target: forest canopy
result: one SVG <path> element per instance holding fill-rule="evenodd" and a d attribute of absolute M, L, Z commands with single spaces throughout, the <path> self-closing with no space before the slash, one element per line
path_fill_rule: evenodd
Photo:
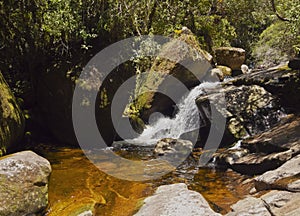
<path fill-rule="evenodd" d="M 0 7 L 0 70 L 4 73 L 36 73 L 40 68 L 50 66 L 56 58 L 69 60 L 76 56 L 84 56 L 92 49 L 101 49 L 93 45 L 100 40 L 102 48 L 114 42 L 131 36 L 153 34 L 168 35 L 186 25 L 196 36 L 203 48 L 209 51 L 218 46 L 236 46 L 246 49 L 249 59 L 256 58 L 263 62 L 262 52 L 272 49 L 271 54 L 291 56 L 300 50 L 300 5 L 298 0 L 182 0 L 67 0 L 0 0 Z"/>

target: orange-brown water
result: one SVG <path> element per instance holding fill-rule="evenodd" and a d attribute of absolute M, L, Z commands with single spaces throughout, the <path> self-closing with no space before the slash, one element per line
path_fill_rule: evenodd
<path fill-rule="evenodd" d="M 118 179 L 104 173 L 94 166 L 84 155 L 81 149 L 57 147 L 53 149 L 44 149 L 40 148 L 36 151 L 48 159 L 51 163 L 53 171 L 50 178 L 49 191 L 49 206 L 47 212 L 47 216 L 72 216 L 90 210 L 97 215 L 106 216 L 130 216 L 134 214 L 142 204 L 144 198 L 153 194 L 156 188 L 161 185 L 183 182 L 187 184 L 190 189 L 200 192 L 209 202 L 215 210 L 222 213 L 226 213 L 231 205 L 249 193 L 250 186 L 241 183 L 246 178 L 232 171 L 216 171 L 215 169 L 205 168 L 197 169 L 186 164 L 175 171 L 164 176 L 159 179 L 146 182 L 132 182 Z M 102 163 L 107 163 L 107 167 L 113 165 L 104 159 Z M 126 157 L 135 158 L 134 154 L 130 153 Z"/>

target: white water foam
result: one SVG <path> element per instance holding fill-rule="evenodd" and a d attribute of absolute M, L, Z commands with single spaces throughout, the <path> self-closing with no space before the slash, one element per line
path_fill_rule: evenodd
<path fill-rule="evenodd" d="M 178 112 L 174 118 L 171 118 L 163 116 L 158 119 L 153 123 L 146 126 L 146 128 L 140 136 L 127 142 L 134 143 L 141 143 L 150 145 L 155 143 L 159 140 L 163 138 L 172 138 L 177 139 L 183 134 L 194 130 L 199 128 L 199 118 L 198 109 L 195 102 L 196 97 L 203 93 L 203 89 L 208 89 L 216 87 L 219 83 L 204 82 L 200 84 L 190 91 L 188 95 L 184 96 L 178 106 Z"/>

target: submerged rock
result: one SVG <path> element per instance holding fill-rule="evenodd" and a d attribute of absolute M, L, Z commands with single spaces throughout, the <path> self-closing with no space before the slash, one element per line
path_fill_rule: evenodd
<path fill-rule="evenodd" d="M 185 184 L 181 183 L 179 184 L 167 185 L 159 187 L 154 195 L 145 199 L 144 204 L 141 208 L 134 216 L 151 216 L 155 215 L 174 216 L 181 216 L 185 215 L 190 216 L 221 216 L 212 210 L 207 202 L 202 195 L 194 191 L 189 190 Z"/>
<path fill-rule="evenodd" d="M 8 215 L 12 216 L 25 215 L 29 215 L 42 212 L 47 206 L 48 202 L 48 182 L 51 171 L 50 163 L 45 159 L 30 151 L 25 151 L 0 158 L 0 204 L 0 215 Z"/>
<path fill-rule="evenodd" d="M 193 148 L 193 144 L 191 141 L 185 140 L 168 138 L 164 138 L 157 142 L 156 146 L 155 144 L 154 152 L 156 155 L 161 156 L 172 154 L 178 154 L 187 155 L 192 152 Z"/>
<path fill-rule="evenodd" d="M 25 122 L 23 114 L 18 104 L 17 103 L 15 98 L 1 73 L 0 71 L 0 156 L 6 153 L 7 150 L 17 147 L 16 144 L 22 137 L 24 132 L 25 126 Z"/>

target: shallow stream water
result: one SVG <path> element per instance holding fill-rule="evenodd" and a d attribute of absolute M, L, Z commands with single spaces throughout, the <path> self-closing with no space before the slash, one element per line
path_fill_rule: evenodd
<path fill-rule="evenodd" d="M 146 197 L 152 195 L 158 186 L 163 185 L 183 182 L 187 184 L 190 189 L 200 192 L 209 202 L 214 210 L 224 214 L 229 210 L 231 205 L 248 194 L 250 188 L 250 184 L 241 184 L 247 178 L 232 171 L 223 171 L 217 170 L 212 167 L 198 168 L 195 165 L 194 160 L 197 156 L 197 152 L 174 171 L 158 179 L 145 182 L 137 182 L 121 180 L 106 174 L 98 169 L 87 159 L 82 151 L 78 148 L 60 147 L 49 147 L 49 144 L 45 145 L 41 144 L 34 150 L 38 153 L 48 159 L 51 163 L 53 171 L 50 178 L 49 191 L 49 205 L 46 215 L 51 216 L 68 216 L 77 215 L 85 211 L 91 211 L 100 216 L 129 216 L 137 212 Z M 129 159 L 137 160 L 139 152 L 121 150 L 118 154 Z M 106 164 L 106 166 L 115 166 L 109 160 L 102 155 L 101 162 Z"/>

